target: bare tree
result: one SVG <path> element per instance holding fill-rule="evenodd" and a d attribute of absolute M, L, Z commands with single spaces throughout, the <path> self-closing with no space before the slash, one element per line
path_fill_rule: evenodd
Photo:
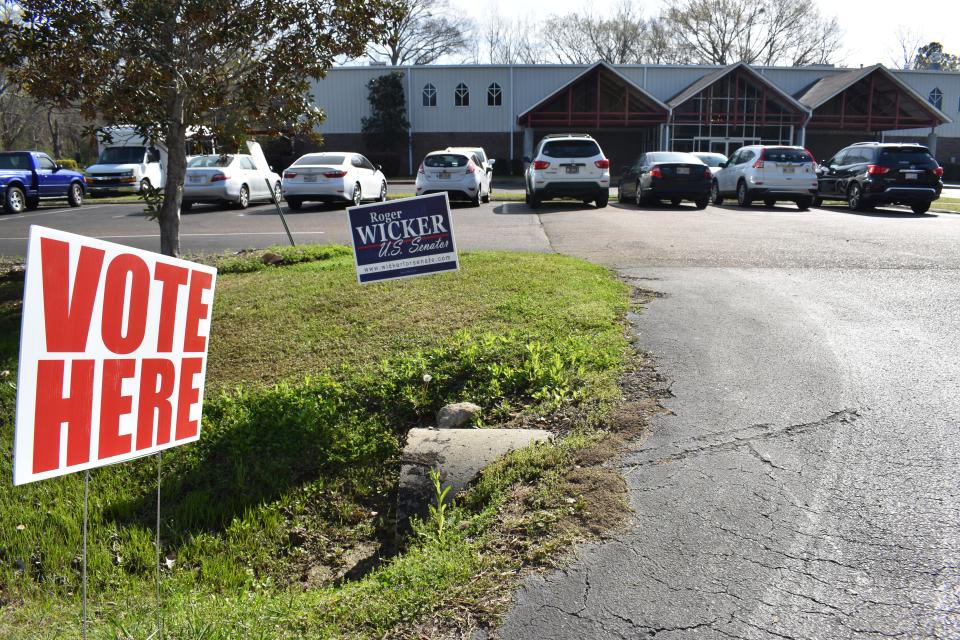
<path fill-rule="evenodd" d="M 587 64 L 601 60 L 614 64 L 629 64 L 646 62 L 649 58 L 650 30 L 648 21 L 644 19 L 637 5 L 631 0 L 621 0 L 610 17 L 595 16 L 591 13 L 572 13 L 548 19 L 544 38 L 557 57 L 559 62 L 581 64 Z"/>
<path fill-rule="evenodd" d="M 495 14 L 479 26 L 476 32 L 476 61 L 494 64 L 537 64 L 551 61 L 542 43 L 536 37 L 539 32 L 534 21 L 529 17 L 511 20 L 505 20 L 500 14 Z"/>
<path fill-rule="evenodd" d="M 906 69 L 912 68 L 917 52 L 924 43 L 923 38 L 923 34 L 918 31 L 908 27 L 900 26 L 895 33 L 896 37 L 896 44 L 891 48 L 890 55 L 890 62 L 895 68 Z"/>
<path fill-rule="evenodd" d="M 450 8 L 445 0 L 390 0 L 381 19 L 382 36 L 368 46 L 368 56 L 375 60 L 384 60 L 393 65 L 422 65 L 429 64 L 446 55 L 451 55 L 468 49 L 468 37 L 473 25 L 468 18 L 457 16 Z"/>
<path fill-rule="evenodd" d="M 666 33 L 672 34 L 672 47 L 681 59 L 688 62 L 724 65 L 739 61 L 765 65 L 784 64 L 796 66 L 828 63 L 840 52 L 841 32 L 836 18 L 824 18 L 814 4 L 787 0 L 684 0 L 678 4 L 667 9 L 662 16 Z"/>

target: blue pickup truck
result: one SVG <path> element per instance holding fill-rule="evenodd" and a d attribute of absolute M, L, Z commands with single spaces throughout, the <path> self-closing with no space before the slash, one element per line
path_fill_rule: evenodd
<path fill-rule="evenodd" d="M 52 199 L 67 199 L 71 207 L 80 207 L 87 187 L 83 174 L 60 167 L 45 153 L 33 151 L 19 151 L 17 152 L 0 152 L 0 199 L 6 212 L 15 214 L 38 207 L 41 200 Z"/>

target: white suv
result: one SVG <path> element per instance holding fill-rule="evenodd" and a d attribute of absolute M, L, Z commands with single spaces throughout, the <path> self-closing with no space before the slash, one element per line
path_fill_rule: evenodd
<path fill-rule="evenodd" d="M 721 205 L 725 196 L 734 196 L 741 207 L 748 207 L 756 200 L 762 200 L 767 207 L 772 207 L 778 201 L 794 201 L 800 210 L 806 210 L 811 206 L 818 189 L 817 168 L 812 154 L 801 146 L 767 146 L 757 145 L 743 147 L 736 151 L 715 175 L 711 188 L 711 198 L 714 205 Z"/>
<path fill-rule="evenodd" d="M 607 206 L 609 197 L 610 175 L 609 171 L 610 163 L 595 140 L 587 134 L 552 134 L 544 137 L 540 142 L 536 152 L 525 172 L 526 202 L 533 208 L 537 208 L 543 200 L 560 197 L 581 199 L 585 204 L 595 202 L 598 208 Z"/>

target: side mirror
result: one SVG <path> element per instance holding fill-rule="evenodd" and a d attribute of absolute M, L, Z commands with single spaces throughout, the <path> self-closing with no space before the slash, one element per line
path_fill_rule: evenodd
<path fill-rule="evenodd" d="M 55 166 L 54 171 L 58 171 L 64 168 L 63 167 L 61 164 L 57 163 Z"/>
<path fill-rule="evenodd" d="M 488 159 L 488 163 L 491 167 L 496 164 L 497 160 L 495 159 Z"/>
<path fill-rule="evenodd" d="M 380 164 L 376 164 L 378 165 L 375 165 L 377 170 L 380 171 L 382 171 L 382 165 Z"/>
<path fill-rule="evenodd" d="M 729 164 L 728 160 L 719 164 L 719 168 L 726 168 Z"/>

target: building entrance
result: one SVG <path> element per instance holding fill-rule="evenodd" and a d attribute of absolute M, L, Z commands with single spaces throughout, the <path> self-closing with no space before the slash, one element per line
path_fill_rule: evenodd
<path fill-rule="evenodd" d="M 762 143 L 759 138 L 716 138 L 698 137 L 694 139 L 694 152 L 702 152 L 719 153 L 728 157 L 740 147 Z"/>

